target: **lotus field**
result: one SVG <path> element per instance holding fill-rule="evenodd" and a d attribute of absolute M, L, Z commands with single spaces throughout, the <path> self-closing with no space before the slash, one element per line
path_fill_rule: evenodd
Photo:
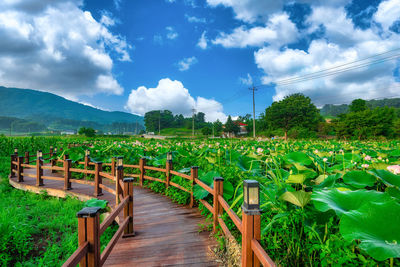
<path fill-rule="evenodd" d="M 213 177 L 220 176 L 224 178 L 224 197 L 239 216 L 241 212 L 242 198 L 242 180 L 253 179 L 259 181 L 260 185 L 262 216 L 262 246 L 277 264 L 285 266 L 329 266 L 334 265 L 361 266 L 400 266 L 400 141 L 369 141 L 365 142 L 323 141 L 259 141 L 219 139 L 211 140 L 198 140 L 96 139 L 92 147 L 76 147 L 63 150 L 74 161 L 83 159 L 86 148 L 90 149 L 92 160 L 110 162 L 112 156 L 123 156 L 126 164 L 137 164 L 141 157 L 147 158 L 146 165 L 165 166 L 167 152 L 173 152 L 173 169 L 190 174 L 190 166 L 199 166 L 199 179 L 212 187 Z M 164 184 L 148 181 L 147 186 L 157 192 L 165 194 L 178 203 L 187 203 L 190 195 L 173 187 L 166 189 Z M 194 194 L 197 199 L 206 199 L 212 203 L 212 199 L 208 192 L 196 185 Z M 225 221 L 232 232 L 239 240 L 240 236 L 232 221 L 226 216 Z M 189 181 L 175 176 L 172 181 L 190 189 Z M 148 172 L 150 176 L 163 178 L 162 174 Z M 54 145 L 58 142 L 72 142 L 66 139 L 54 140 Z M 19 139 L 10 148 L 23 141 Z M 206 216 L 208 211 L 199 207 Z"/>

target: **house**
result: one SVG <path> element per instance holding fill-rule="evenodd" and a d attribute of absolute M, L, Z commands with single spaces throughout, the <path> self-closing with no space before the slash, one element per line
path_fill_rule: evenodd
<path fill-rule="evenodd" d="M 238 125 L 239 125 L 240 128 L 240 132 L 239 130 L 238 135 L 247 135 L 248 133 L 247 128 L 246 130 L 246 126 L 249 126 L 246 124 L 241 122 L 235 121 L 234 123 Z"/>

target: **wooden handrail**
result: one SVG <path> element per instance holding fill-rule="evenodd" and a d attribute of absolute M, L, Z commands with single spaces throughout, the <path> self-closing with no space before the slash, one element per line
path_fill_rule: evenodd
<path fill-rule="evenodd" d="M 148 166 L 144 166 L 144 169 L 149 170 L 161 172 L 166 172 L 166 169 L 164 169 L 156 167 Z"/>
<path fill-rule="evenodd" d="M 213 195 L 214 194 L 213 189 L 205 184 L 205 183 L 198 179 L 195 179 L 196 184 L 197 184 L 201 187 L 208 192 Z"/>
<path fill-rule="evenodd" d="M 177 176 L 190 180 L 191 180 L 191 176 L 175 171 L 171 170 L 170 173 Z"/>
<path fill-rule="evenodd" d="M 240 218 L 238 216 L 230 207 L 223 197 L 224 196 L 219 195 L 218 198 L 218 200 L 221 205 L 225 211 L 234 223 L 236 227 L 237 227 L 240 232 L 242 232 L 242 222 Z"/>
<path fill-rule="evenodd" d="M 115 181 L 115 176 L 113 176 L 113 175 L 106 172 L 100 172 L 100 175 L 104 178 L 105 178 Z"/>
<path fill-rule="evenodd" d="M 251 241 L 251 247 L 258 259 L 264 267 L 275 267 L 276 265 L 273 261 L 268 255 L 257 240 L 253 238 Z"/>
<path fill-rule="evenodd" d="M 89 246 L 89 242 L 85 241 L 82 245 L 80 245 L 76 251 L 72 254 L 62 266 L 63 267 L 74 267 L 81 261 L 83 257 L 85 257 L 88 251 Z"/>
<path fill-rule="evenodd" d="M 129 196 L 126 196 L 122 201 L 103 222 L 100 226 L 99 235 L 102 235 L 103 233 L 107 228 L 114 220 L 122 210 L 128 202 L 129 200 Z"/>
<path fill-rule="evenodd" d="M 206 200 L 202 199 L 198 200 L 211 212 L 209 213 L 213 213 L 213 208 Z"/>

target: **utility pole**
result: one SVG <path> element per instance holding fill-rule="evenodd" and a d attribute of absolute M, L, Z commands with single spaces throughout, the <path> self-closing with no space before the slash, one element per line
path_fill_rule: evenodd
<path fill-rule="evenodd" d="M 194 139 L 194 121 L 196 109 L 193 108 L 192 111 L 193 112 L 192 119 L 192 136 Z"/>
<path fill-rule="evenodd" d="M 212 137 L 215 138 L 214 135 L 214 121 L 212 124 Z"/>
<path fill-rule="evenodd" d="M 159 112 L 159 135 L 161 135 L 160 132 L 160 127 L 161 113 L 161 109 Z"/>
<path fill-rule="evenodd" d="M 256 138 L 255 125 L 255 91 L 257 90 L 253 84 L 252 88 L 249 88 L 249 90 L 252 90 L 253 98 L 253 138 Z"/>

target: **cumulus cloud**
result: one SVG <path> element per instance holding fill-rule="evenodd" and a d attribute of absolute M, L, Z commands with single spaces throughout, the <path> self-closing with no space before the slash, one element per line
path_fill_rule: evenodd
<path fill-rule="evenodd" d="M 103 16 L 99 23 L 94 19 L 89 11 L 82 11 L 82 1 L 75 0 L 65 1 L 28 1 L 1 1 L 0 6 L 0 84 L 4 86 L 35 89 L 54 93 L 71 98 L 75 98 L 80 95 L 90 95 L 101 92 L 112 94 L 122 94 L 123 89 L 114 77 L 112 72 L 113 64 L 112 54 L 122 61 L 130 61 L 129 51 L 131 47 L 126 41 L 124 37 L 111 33 L 107 26 L 113 25 L 113 19 Z"/>
<path fill-rule="evenodd" d="M 193 23 L 205 23 L 207 22 L 205 18 L 201 18 L 194 16 L 190 16 L 187 14 L 185 14 L 185 18 L 186 18 L 188 22 Z"/>
<path fill-rule="evenodd" d="M 260 27 L 260 26 L 249 28 L 249 29 L 245 26 L 241 26 L 233 30 L 233 32 L 229 34 L 225 33 L 221 33 L 212 43 L 217 45 L 221 45 L 228 48 L 237 47 L 244 48 L 242 47 L 253 46 L 259 47 L 268 44 L 276 46 L 280 46 L 283 44 L 287 44 L 295 41 L 299 35 L 295 25 L 289 18 L 288 14 L 284 13 L 277 13 L 271 16 L 265 27 Z"/>
<path fill-rule="evenodd" d="M 240 77 L 239 79 L 242 84 L 247 85 L 248 85 L 248 86 L 253 84 L 253 80 L 251 75 L 248 73 L 247 72 L 247 77 Z"/>
<path fill-rule="evenodd" d="M 147 112 L 153 110 L 169 110 L 175 114 L 182 114 L 185 116 L 191 116 L 192 109 L 195 108 L 199 112 L 203 112 L 207 121 L 214 121 L 218 119 L 221 121 L 225 121 L 227 117 L 223 112 L 223 108 L 222 104 L 212 99 L 208 99 L 201 97 L 199 97 L 195 100 L 190 94 L 180 81 L 165 78 L 160 80 L 156 88 L 148 88 L 141 86 L 135 90 L 132 90 L 125 106 L 126 109 L 135 114 L 143 115 Z"/>
<path fill-rule="evenodd" d="M 185 58 L 177 63 L 178 67 L 178 68 L 180 71 L 184 71 L 188 70 L 191 66 L 197 63 L 198 61 L 196 57 L 192 56 L 193 57 Z"/>
<path fill-rule="evenodd" d="M 204 50 L 205 49 L 207 49 L 208 44 L 208 40 L 206 36 L 206 31 L 204 31 L 201 36 L 197 44 L 197 46 Z"/>
<path fill-rule="evenodd" d="M 212 7 L 223 6 L 228 8 L 232 8 L 236 19 L 251 23 L 258 21 L 266 21 L 271 14 L 282 11 L 283 7 L 288 4 L 293 4 L 294 0 L 276 0 L 272 1 L 260 0 L 207 0 L 207 4 Z M 299 3 L 311 3 L 316 6 L 316 5 L 333 6 L 331 7 L 343 6 L 351 2 L 351 0 L 300 0 Z"/>
<path fill-rule="evenodd" d="M 167 26 L 166 28 L 167 32 L 166 37 L 171 40 L 176 39 L 178 36 L 178 34 L 172 26 Z"/>
<path fill-rule="evenodd" d="M 387 31 L 395 22 L 400 20 L 400 0 L 386 0 L 388 1 L 384 1 L 379 4 L 377 12 L 374 14 L 374 18 L 376 22 L 380 23 L 383 28 L 383 29 Z"/>
<path fill-rule="evenodd" d="M 296 92 L 301 92 L 311 97 L 314 102 L 320 106 L 325 103 L 337 104 L 350 102 L 353 98 L 376 98 L 398 94 L 398 87 L 400 83 L 395 80 L 393 73 L 397 65 L 395 60 L 389 60 L 379 64 L 368 64 L 368 63 L 383 57 L 372 58 L 361 62 L 366 64 L 360 66 L 360 62 L 351 64 L 349 63 L 397 48 L 400 41 L 400 35 L 391 32 L 385 31 L 375 26 L 364 30 L 355 26 L 352 21 L 346 14 L 344 7 L 338 8 L 318 6 L 312 6 L 312 12 L 307 19 L 309 26 L 304 34 L 311 34 L 322 26 L 325 32 L 322 37 L 312 41 L 306 50 L 283 47 L 265 46 L 254 53 L 256 65 L 266 73 L 263 79 L 264 84 L 276 83 L 276 93 L 273 100 L 278 100 L 289 94 Z M 320 72 L 340 65 L 349 64 L 342 67 L 336 68 L 342 74 L 326 75 L 318 79 L 306 79 L 307 75 L 318 72 L 321 74 L 330 72 Z M 380 17 L 386 17 L 384 13 L 388 12 L 389 21 L 394 20 L 389 9 L 383 8 L 381 3 L 376 14 L 380 14 Z M 390 21 L 382 27 L 387 29 Z M 299 79 L 295 77 L 304 77 Z"/>

